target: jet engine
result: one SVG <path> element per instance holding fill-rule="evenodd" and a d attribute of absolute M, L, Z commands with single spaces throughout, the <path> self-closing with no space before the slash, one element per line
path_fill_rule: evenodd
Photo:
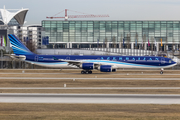
<path fill-rule="evenodd" d="M 85 70 L 93 70 L 94 68 L 94 63 L 83 63 L 80 65 L 80 69 L 81 68 Z"/>
<path fill-rule="evenodd" d="M 98 71 L 99 70 L 102 72 L 115 72 L 116 70 L 117 69 L 113 69 L 111 65 L 102 65 L 98 67 Z"/>

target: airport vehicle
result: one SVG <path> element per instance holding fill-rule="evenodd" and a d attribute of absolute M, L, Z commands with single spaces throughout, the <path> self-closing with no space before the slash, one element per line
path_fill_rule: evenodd
<path fill-rule="evenodd" d="M 161 69 L 161 70 L 160 74 L 164 74 L 163 73 L 164 68 L 174 67 L 177 63 L 175 62 L 171 59 L 166 57 L 152 56 L 117 56 L 97 55 L 39 55 L 35 54 L 28 49 L 15 35 L 11 34 L 8 35 L 14 54 L 9 55 L 10 57 L 25 61 L 30 63 L 33 64 L 46 67 L 59 68 L 61 69 L 66 68 L 77 68 L 84 69 L 80 72 L 83 74 L 91 74 L 93 69 L 99 70 L 102 72 L 114 72 L 119 68 L 154 68 Z"/>

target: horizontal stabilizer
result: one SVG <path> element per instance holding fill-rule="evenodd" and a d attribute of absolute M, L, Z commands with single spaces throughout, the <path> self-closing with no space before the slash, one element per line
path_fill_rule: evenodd
<path fill-rule="evenodd" d="M 3 55 L 8 56 L 12 58 L 12 59 L 21 60 L 25 60 L 26 58 L 26 56 L 22 55 L 18 55 L 20 56 L 13 54 L 5 54 Z"/>

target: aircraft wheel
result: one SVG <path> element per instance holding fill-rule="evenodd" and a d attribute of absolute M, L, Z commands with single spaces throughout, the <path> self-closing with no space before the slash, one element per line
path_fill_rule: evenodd
<path fill-rule="evenodd" d="M 85 74 L 85 72 L 83 71 L 81 71 L 81 74 Z"/>
<path fill-rule="evenodd" d="M 88 74 L 92 74 L 92 71 L 88 71 Z"/>
<path fill-rule="evenodd" d="M 163 74 L 163 71 L 161 71 L 160 74 Z"/>

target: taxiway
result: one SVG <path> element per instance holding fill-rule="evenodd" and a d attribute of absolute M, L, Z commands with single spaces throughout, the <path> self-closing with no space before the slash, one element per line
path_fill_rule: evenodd
<path fill-rule="evenodd" d="M 26 94 L 22 93 L 1 93 L 0 96 L 0 102 L 3 103 L 86 103 L 109 104 L 180 104 L 180 95 L 174 95 L 158 94 L 154 95 L 156 94 L 40 94 L 30 93 Z"/>

